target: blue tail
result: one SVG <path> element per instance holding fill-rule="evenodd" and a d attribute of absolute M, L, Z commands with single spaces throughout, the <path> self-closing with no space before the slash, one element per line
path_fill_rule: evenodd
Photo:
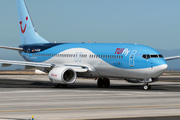
<path fill-rule="evenodd" d="M 17 0 L 18 17 L 18 18 L 19 22 L 20 35 L 21 43 L 21 44 L 25 44 L 40 43 L 47 43 L 49 42 L 37 34 L 33 25 L 29 14 L 24 0 Z"/>

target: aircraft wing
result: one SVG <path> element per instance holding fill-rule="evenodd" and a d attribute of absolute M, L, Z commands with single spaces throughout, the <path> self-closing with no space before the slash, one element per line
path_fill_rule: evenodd
<path fill-rule="evenodd" d="M 9 66 L 14 64 L 17 65 L 23 65 L 28 66 L 41 67 L 49 67 L 47 68 L 54 66 L 53 64 L 48 63 L 44 63 L 32 62 L 18 61 L 4 60 L 0 60 L 0 64 L 1 63 L 3 64 L 0 66 L 4 67 Z"/>
<path fill-rule="evenodd" d="M 173 56 L 171 57 L 165 57 L 164 59 L 167 61 L 176 59 L 180 59 L 180 56 Z"/>
<path fill-rule="evenodd" d="M 28 66 L 32 67 L 36 67 L 49 68 L 53 68 L 55 66 L 67 66 L 73 69 L 74 71 L 79 72 L 86 72 L 90 69 L 88 67 L 84 65 L 85 66 L 81 65 L 74 65 L 68 64 L 62 65 L 58 65 L 50 63 L 45 63 L 33 62 L 19 61 L 5 60 L 0 60 L 0 63 L 2 63 L 1 67 L 6 67 L 10 66 L 14 64 L 15 65 L 23 65 L 28 67 Z"/>

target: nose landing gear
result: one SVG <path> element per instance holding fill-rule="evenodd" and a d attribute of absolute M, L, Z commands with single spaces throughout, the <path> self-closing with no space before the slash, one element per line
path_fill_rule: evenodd
<path fill-rule="evenodd" d="M 143 85 L 144 90 L 150 90 L 151 88 L 151 87 L 148 83 L 152 82 L 152 78 L 148 78 L 150 79 L 144 79 L 144 87 Z"/>
<path fill-rule="evenodd" d="M 151 86 L 147 83 L 145 83 L 143 87 L 145 91 L 146 90 L 150 90 L 151 88 Z"/>

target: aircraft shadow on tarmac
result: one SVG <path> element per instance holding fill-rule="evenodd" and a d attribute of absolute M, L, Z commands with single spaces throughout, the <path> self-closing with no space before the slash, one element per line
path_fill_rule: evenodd
<path fill-rule="evenodd" d="M 96 84 L 94 82 L 90 83 L 83 82 L 81 83 L 75 83 L 70 85 L 69 84 L 67 88 L 55 88 L 53 84 L 53 83 L 46 81 L 26 80 L 8 79 L 0 79 L 0 88 L 41 88 L 58 89 L 84 89 L 99 90 L 125 90 L 132 91 L 130 90 L 144 91 L 143 89 L 143 85 L 141 84 L 136 85 L 132 84 L 122 84 L 124 85 L 118 84 L 113 84 L 108 88 L 98 88 Z M 165 91 L 176 92 L 180 91 L 180 84 L 176 82 L 178 84 L 161 84 L 161 82 L 157 83 L 158 84 L 153 84 L 151 90 L 149 91 Z"/>

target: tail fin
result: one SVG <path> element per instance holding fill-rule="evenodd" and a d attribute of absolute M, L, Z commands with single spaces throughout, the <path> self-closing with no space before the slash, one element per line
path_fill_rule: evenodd
<path fill-rule="evenodd" d="M 37 34 L 37 32 L 36 32 L 31 20 L 29 13 L 24 0 L 17 0 L 17 2 L 18 16 L 19 24 L 20 34 L 21 44 L 25 44 L 40 43 L 47 43 L 49 42 Z"/>

